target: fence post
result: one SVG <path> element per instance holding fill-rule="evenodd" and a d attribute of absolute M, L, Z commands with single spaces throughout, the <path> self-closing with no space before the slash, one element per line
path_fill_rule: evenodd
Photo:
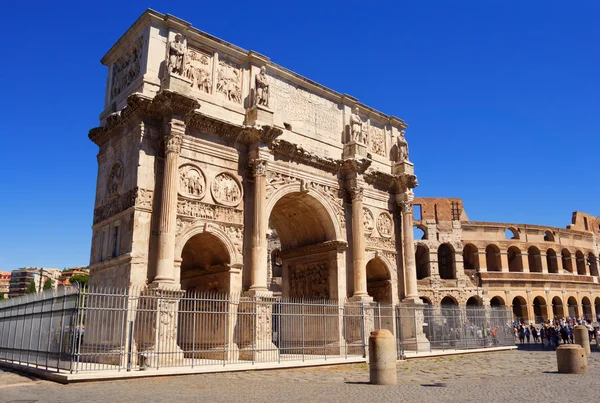
<path fill-rule="evenodd" d="M 361 341 L 363 356 L 363 358 L 366 358 L 366 353 L 365 332 L 365 320 L 364 303 L 362 300 L 360 303 L 361 324 Z"/>
<path fill-rule="evenodd" d="M 132 354 L 133 334 L 133 321 L 130 320 L 129 323 L 128 345 L 127 350 L 127 372 L 131 371 L 132 358 Z"/>
<path fill-rule="evenodd" d="M 305 324 L 304 313 L 305 315 L 304 308 L 304 302 L 305 304 L 304 298 L 301 298 L 301 316 L 302 320 L 301 324 L 302 336 L 302 360 L 304 363 L 305 359 Z"/>
<path fill-rule="evenodd" d="M 61 311 L 60 330 L 59 350 L 58 354 L 57 367 L 57 372 L 61 371 L 60 370 L 60 363 L 61 359 L 63 342 L 64 328 L 64 314 L 65 310 L 66 290 L 63 294 L 63 302 Z"/>

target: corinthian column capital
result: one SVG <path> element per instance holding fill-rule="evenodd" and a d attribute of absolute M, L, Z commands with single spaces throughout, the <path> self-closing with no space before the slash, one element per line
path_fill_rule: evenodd
<path fill-rule="evenodd" d="M 253 177 L 261 176 L 265 176 L 267 172 L 268 163 L 267 160 L 263 159 L 253 159 L 250 163 L 250 169 L 251 167 Z"/>
<path fill-rule="evenodd" d="M 414 193 L 412 189 L 408 189 L 405 191 L 397 195 L 397 203 L 398 205 L 404 213 L 412 213 L 413 204 L 414 198 Z"/>
<path fill-rule="evenodd" d="M 175 153 L 179 154 L 181 149 L 182 141 L 182 136 L 179 134 L 169 134 L 164 137 L 165 146 L 165 154 L 174 153 Z"/>

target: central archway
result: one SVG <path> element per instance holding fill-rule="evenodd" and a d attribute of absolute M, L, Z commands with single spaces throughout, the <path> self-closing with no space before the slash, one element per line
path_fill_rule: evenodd
<path fill-rule="evenodd" d="M 555 296 L 552 300 L 552 308 L 554 317 L 559 319 L 564 317 L 565 316 L 563 304 L 561 299 L 557 296 Z"/>
<path fill-rule="evenodd" d="M 329 298 L 336 299 L 347 295 L 339 295 L 339 288 L 337 272 L 337 255 L 339 244 L 331 241 L 340 240 L 339 224 L 328 203 L 316 192 L 308 192 L 293 191 L 278 195 L 275 199 L 269 200 L 270 205 L 268 209 L 269 219 L 269 227 L 274 229 L 278 235 L 281 249 L 280 253 L 282 268 L 282 293 L 284 297 L 319 298 Z"/>
<path fill-rule="evenodd" d="M 512 303 L 513 311 L 513 315 L 516 321 L 524 323 L 528 322 L 527 304 L 525 298 L 518 296 L 513 299 Z"/>
<path fill-rule="evenodd" d="M 536 296 L 533 301 L 534 319 L 535 323 L 541 323 L 545 322 L 548 318 L 548 314 L 546 305 L 545 301 L 541 296 Z"/>

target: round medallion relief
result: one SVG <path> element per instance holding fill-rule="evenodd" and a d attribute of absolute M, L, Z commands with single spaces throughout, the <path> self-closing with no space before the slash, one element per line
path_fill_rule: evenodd
<path fill-rule="evenodd" d="M 123 179 L 123 166 L 120 161 L 116 161 L 111 165 L 107 181 L 107 189 L 109 197 L 115 196 L 118 192 Z"/>
<path fill-rule="evenodd" d="M 184 165 L 179 168 L 179 195 L 200 199 L 204 198 L 206 191 L 206 179 L 202 171 L 198 168 L 192 165 Z"/>
<path fill-rule="evenodd" d="M 367 208 L 363 208 L 363 222 L 365 234 L 369 235 L 373 232 L 374 226 L 374 217 L 371 211 Z"/>
<path fill-rule="evenodd" d="M 212 182 L 211 191 L 213 197 L 216 202 L 228 206 L 237 206 L 240 202 L 242 198 L 242 194 L 241 185 L 235 177 L 228 173 L 224 172 L 217 175 Z"/>
<path fill-rule="evenodd" d="M 380 235 L 387 238 L 391 237 L 393 224 L 391 215 L 383 211 L 377 218 L 377 229 Z"/>

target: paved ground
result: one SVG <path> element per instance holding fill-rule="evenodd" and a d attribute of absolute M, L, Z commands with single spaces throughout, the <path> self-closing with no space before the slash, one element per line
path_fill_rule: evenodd
<path fill-rule="evenodd" d="M 0 372 L 0 403 L 15 401 L 60 402 L 120 402 L 124 401 L 163 402 L 179 401 L 218 402 L 346 402 L 352 400 L 359 402 L 403 401 L 408 402 L 529 402 L 600 401 L 600 353 L 596 350 L 589 360 L 590 374 L 585 376 L 556 374 L 555 352 L 541 351 L 532 347 L 528 350 L 522 348 L 516 351 L 456 356 L 398 362 L 398 385 L 390 387 L 368 385 L 368 366 L 364 364 L 286 370 L 196 375 L 111 381 L 62 385 L 7 372 Z"/>

